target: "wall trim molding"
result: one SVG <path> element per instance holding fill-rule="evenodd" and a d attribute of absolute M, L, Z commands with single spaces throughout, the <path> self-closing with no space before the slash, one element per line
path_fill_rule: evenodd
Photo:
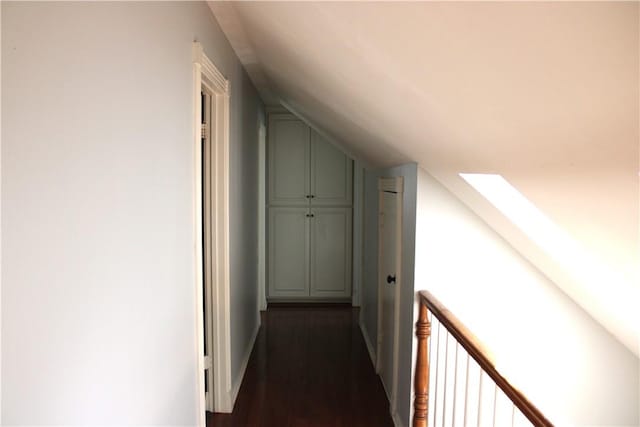
<path fill-rule="evenodd" d="M 193 62 L 201 67 L 201 71 L 204 76 L 206 76 L 217 89 L 224 94 L 228 95 L 230 91 L 230 83 L 205 54 L 202 45 L 198 42 L 193 42 Z"/>
<path fill-rule="evenodd" d="M 231 387 L 230 283 L 229 238 L 229 113 L 230 83 L 207 57 L 200 43 L 194 42 L 192 47 L 193 69 L 193 131 L 194 165 L 193 206 L 194 227 L 193 242 L 195 255 L 194 270 L 195 285 L 196 361 L 197 422 L 199 426 L 205 426 L 206 421 L 205 416 L 206 407 L 204 381 L 205 362 L 204 353 L 204 317 L 202 312 L 203 290 L 203 250 L 202 237 L 203 223 L 201 215 L 202 195 L 201 109 L 201 92 L 205 87 L 211 94 L 214 107 L 210 132 L 212 177 L 210 198 L 212 215 L 211 232 L 212 262 L 214 266 L 210 288 L 213 322 L 213 409 L 218 412 L 232 412 Z"/>

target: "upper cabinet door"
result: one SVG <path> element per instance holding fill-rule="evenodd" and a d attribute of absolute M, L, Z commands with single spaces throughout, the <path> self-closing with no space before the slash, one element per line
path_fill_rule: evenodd
<path fill-rule="evenodd" d="M 311 204 L 315 206 L 340 205 L 352 205 L 352 160 L 332 144 L 327 141 L 315 131 L 311 131 Z"/>
<path fill-rule="evenodd" d="M 311 195 L 309 162 L 310 154 L 310 129 L 305 123 L 288 114 L 270 115 L 269 132 L 269 203 L 285 205 L 308 205 L 309 196 Z"/>

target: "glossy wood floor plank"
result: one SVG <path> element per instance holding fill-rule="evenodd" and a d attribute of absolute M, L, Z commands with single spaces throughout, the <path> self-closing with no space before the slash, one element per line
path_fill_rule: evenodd
<path fill-rule="evenodd" d="M 263 315 L 263 322 L 232 414 L 208 414 L 207 427 L 315 427 L 326 426 L 349 427 L 379 427 L 393 426 L 385 393 L 379 378 L 375 373 L 357 322 L 357 309 L 343 306 L 300 307 L 290 306 L 269 307 Z"/>

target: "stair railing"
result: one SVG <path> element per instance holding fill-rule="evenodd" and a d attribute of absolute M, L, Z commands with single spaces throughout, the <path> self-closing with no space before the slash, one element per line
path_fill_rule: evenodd
<path fill-rule="evenodd" d="M 417 347 L 414 387 L 415 393 L 413 427 L 484 426 L 554 426 L 519 390 L 511 385 L 496 369 L 488 352 L 467 328 L 429 292 L 421 290 L 419 317 L 416 327 Z"/>

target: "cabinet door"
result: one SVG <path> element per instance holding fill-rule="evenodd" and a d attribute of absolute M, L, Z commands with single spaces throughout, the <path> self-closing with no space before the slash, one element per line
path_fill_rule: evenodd
<path fill-rule="evenodd" d="M 311 131 L 311 204 L 316 206 L 329 205 L 352 205 L 352 160 L 345 155 L 345 154 L 314 131 Z"/>
<path fill-rule="evenodd" d="M 310 189 L 309 159 L 310 153 L 310 129 L 306 124 L 290 115 L 270 115 L 269 124 L 269 203 L 284 205 L 308 205 L 308 200 L 307 196 L 311 194 Z"/>
<path fill-rule="evenodd" d="M 309 211 L 314 215 L 310 220 L 310 249 L 311 253 L 310 270 L 310 283 L 311 287 L 310 296 L 315 297 L 351 297 L 351 253 L 352 231 L 352 208 L 316 208 Z"/>
<path fill-rule="evenodd" d="M 290 208 L 278 207 L 269 209 L 269 283 L 268 288 L 270 297 L 296 297 L 309 295 L 309 269 L 308 265 L 309 255 L 309 223 L 311 218 L 307 217 L 308 212 L 307 208 Z"/>

